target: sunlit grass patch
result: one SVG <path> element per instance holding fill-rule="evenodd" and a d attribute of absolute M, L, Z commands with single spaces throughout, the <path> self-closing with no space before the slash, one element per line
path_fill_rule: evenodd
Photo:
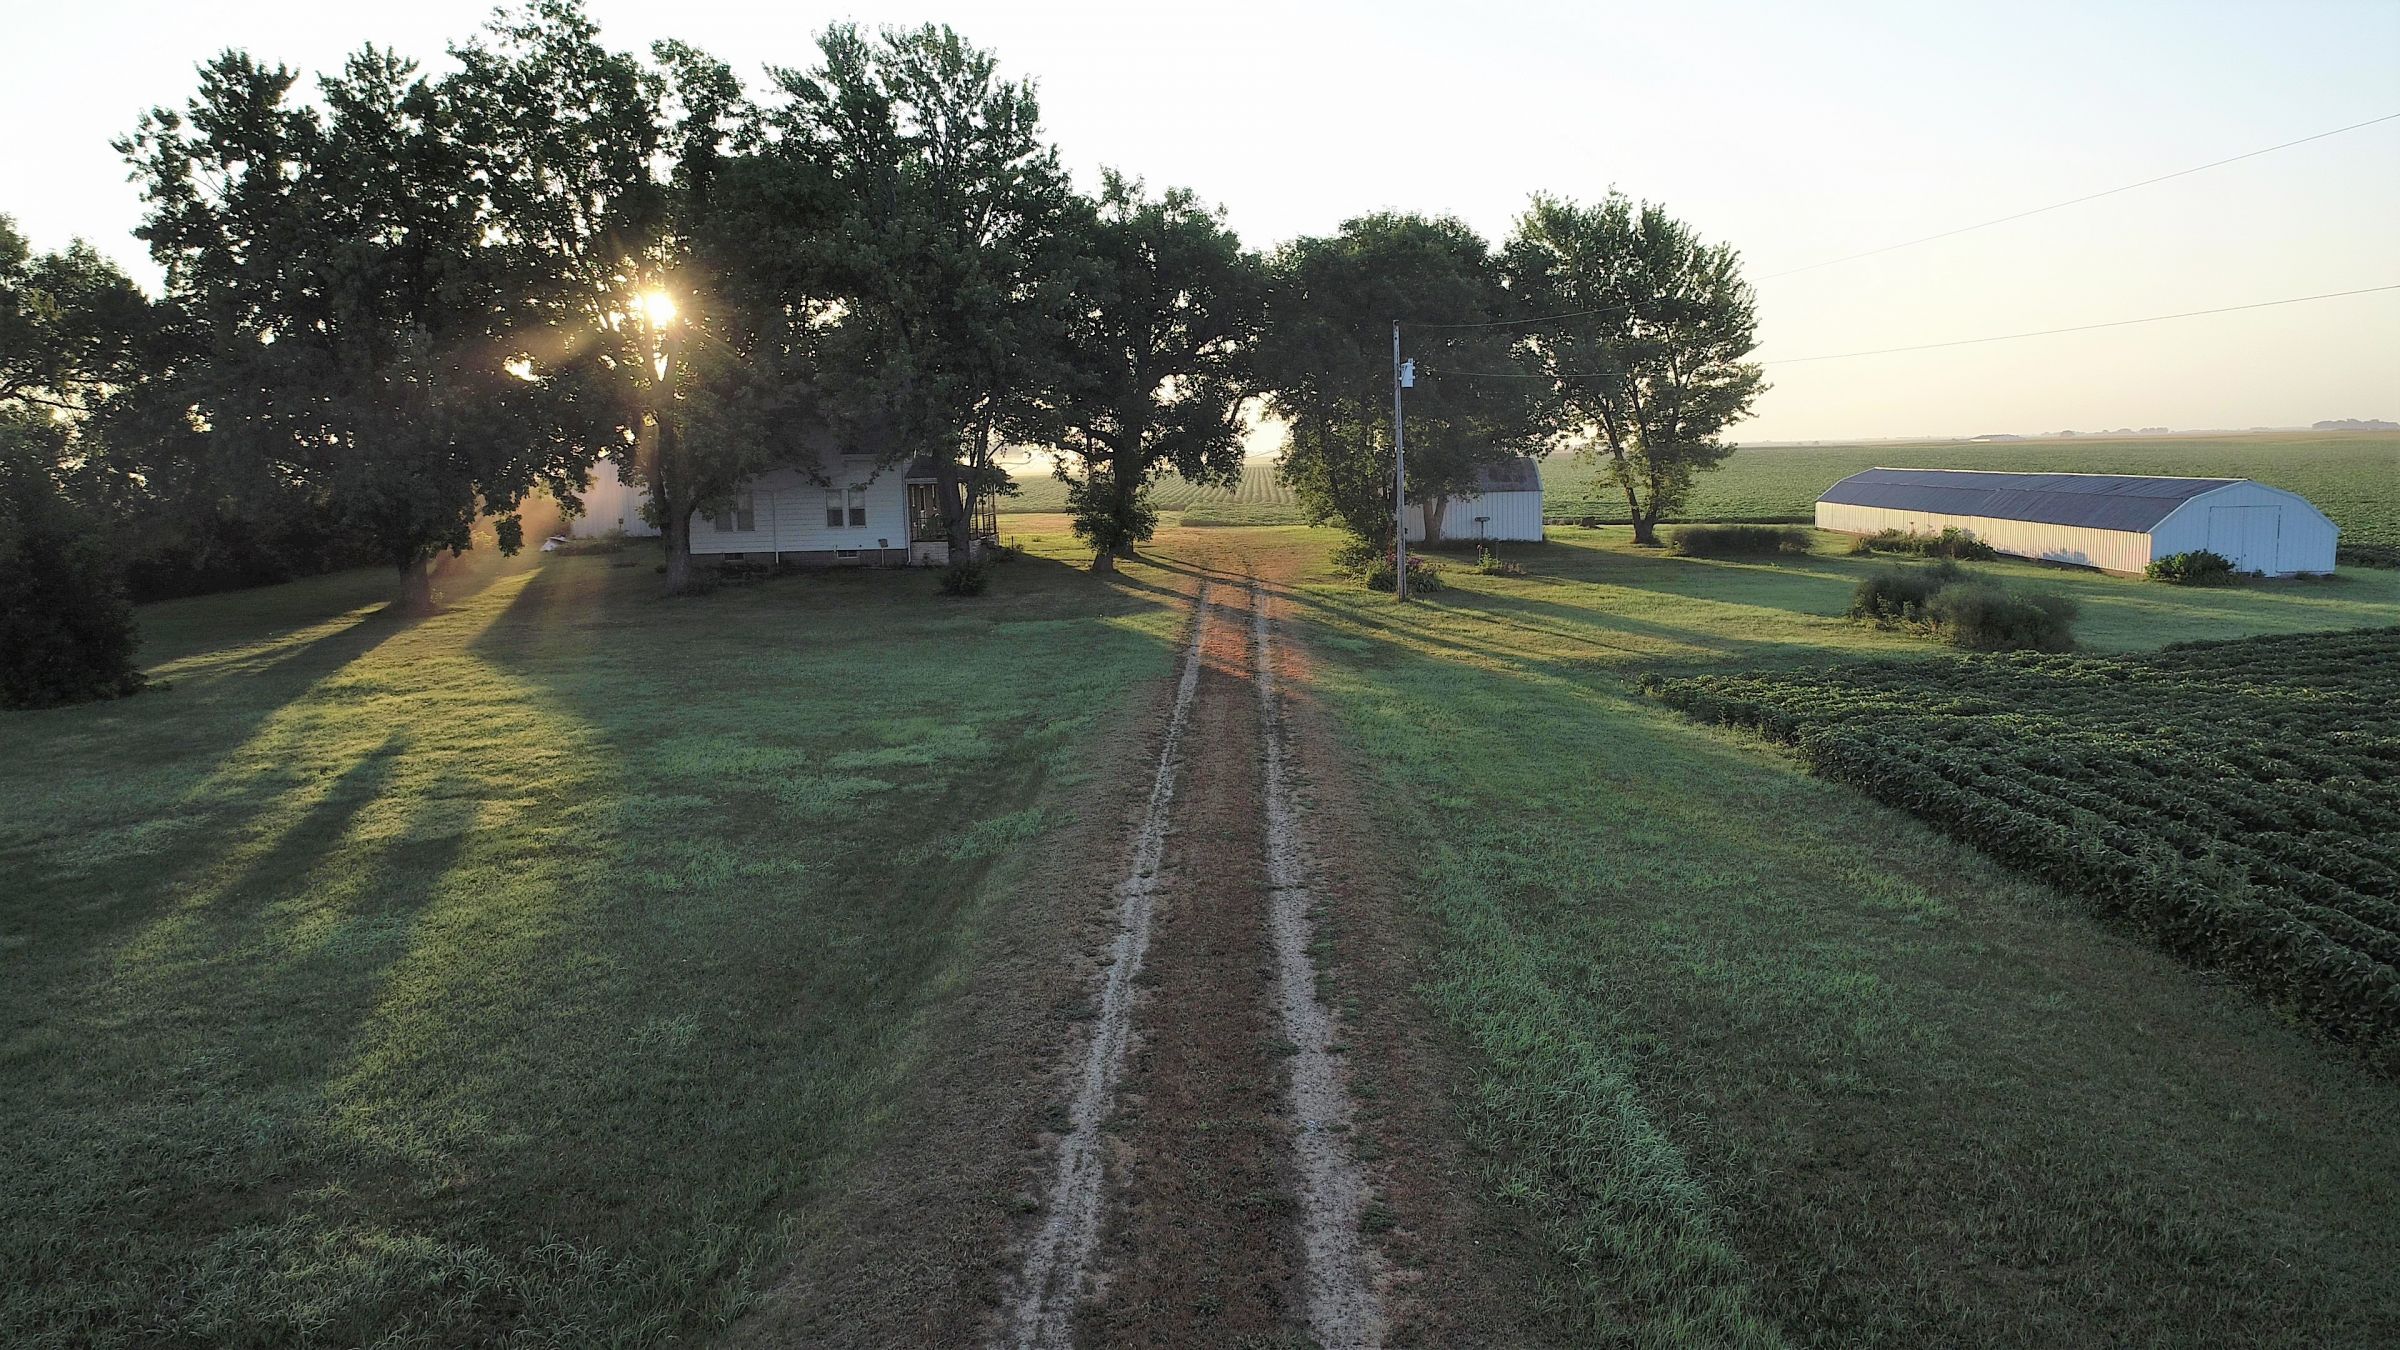
<path fill-rule="evenodd" d="M 1041 850 L 1050 799 L 1130 692 L 1165 673 L 1179 620 L 1169 594 L 1107 585 L 1035 556 L 1010 564 L 974 605 L 938 602 L 919 573 L 779 579 L 677 604 L 656 599 L 654 576 L 595 557 L 472 563 L 443 614 L 406 626 L 374 609 L 388 575 L 343 576 L 159 607 L 154 652 L 174 687 L 125 703 L 10 719 L 0 863 L 17 881 L 0 901 L 0 1210 L 0 1341 L 65 1347 L 158 1338 L 231 1345 L 662 1342 L 694 1339 L 737 1315 L 794 1240 L 839 1229 L 825 1197 L 931 1054 L 924 1011 L 972 969 L 987 916 Z"/>

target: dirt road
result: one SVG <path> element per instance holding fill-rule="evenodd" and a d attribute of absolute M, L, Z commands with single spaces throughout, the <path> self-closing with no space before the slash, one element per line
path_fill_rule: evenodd
<path fill-rule="evenodd" d="M 1529 1294 L 1511 1285 L 1515 1236 L 1493 1229 L 1459 1182 L 1471 1167 L 1441 1091 L 1458 1077 L 1414 996 L 1425 935 L 1413 931 L 1390 847 L 1378 841 L 1350 790 L 1357 775 L 1313 705 L 1292 574 L 1308 555 L 1278 555 L 1244 531 L 1170 530 L 1124 584 L 1172 592 L 1190 615 L 1174 676 L 1154 706 L 1114 740 L 1035 887 L 1017 900 L 976 980 L 945 1013 L 940 1039 L 958 1052 L 894 1121 L 891 1141 L 847 1188 L 845 1225 L 813 1242 L 731 1338 L 736 1346 L 1285 1346 L 1356 1347 L 1526 1343 L 1512 1327 Z"/>
<path fill-rule="evenodd" d="M 1352 1121 L 1336 1020 L 1319 996 L 1311 854 L 1279 687 L 1275 599 L 1267 586 L 1220 561 L 1206 569 L 1146 811 L 1117 894 L 1119 927 L 1098 996 L 1099 1016 L 1084 1044 L 1039 1230 L 1030 1243 L 1001 1343 L 1027 1350 L 1086 1342 L 1111 1345 L 1189 1344 L 1300 1332 L 1322 1347 L 1380 1346 L 1385 1329 L 1376 1262 L 1359 1234 L 1368 1194 L 1350 1143 Z"/>

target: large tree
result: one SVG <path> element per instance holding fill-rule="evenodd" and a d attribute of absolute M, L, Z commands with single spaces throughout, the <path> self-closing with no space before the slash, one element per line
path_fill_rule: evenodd
<path fill-rule="evenodd" d="M 34 254 L 8 217 L 0 216 L 0 707 L 46 706 L 130 693 L 143 683 L 133 661 L 138 635 L 125 594 L 122 549 L 108 520 L 124 486 L 89 431 L 97 412 L 143 376 L 158 324 L 151 305 L 115 266 L 79 240 L 63 252 Z"/>
<path fill-rule="evenodd" d="M 185 112 L 155 109 L 120 147 L 133 162 L 150 210 L 141 230 L 203 352 L 188 368 L 188 415 L 214 439 L 273 467 L 272 477 L 315 483 L 346 527 L 400 571 L 404 609 L 431 608 L 430 558 L 468 548 L 478 517 L 494 516 L 504 551 L 519 543 L 515 507 L 535 484 L 579 478 L 574 454 L 529 433 L 523 386 L 507 370 L 518 348 L 507 328 L 511 280 L 485 229 L 487 217 L 454 134 L 459 106 L 396 54 L 366 48 L 321 83 L 322 109 L 294 100 L 295 73 L 230 52 L 203 68 L 201 89 Z"/>
<path fill-rule="evenodd" d="M 1070 293 L 1070 185 L 1042 131 L 1032 85 L 1000 78 L 996 59 L 939 25 L 869 34 L 840 24 L 824 33 L 817 67 L 773 72 L 789 103 L 774 122 L 782 153 L 818 164 L 844 205 L 844 223 L 825 253 L 838 319 L 824 334 L 823 377 L 840 425 L 875 431 L 856 438 L 890 463 L 924 453 L 934 459 L 944 530 L 954 560 L 968 556 L 973 501 L 1014 487 L 995 457 L 1005 438 L 1040 426 L 1043 398 L 1059 378 L 1054 338 Z"/>
<path fill-rule="evenodd" d="M 1582 453 L 1599 456 L 1627 502 L 1638 543 L 1656 544 L 1656 525 L 1687 501 L 1697 473 L 1719 466 L 1733 451 L 1722 432 L 1745 416 L 1765 386 L 1758 366 L 1745 359 L 1756 346 L 1756 295 L 1741 278 L 1739 255 L 1728 245 L 1706 243 L 1662 208 L 1614 193 L 1592 205 L 1538 195 L 1519 221 L 1503 255 L 1510 287 L 1530 315 L 1571 315 L 1539 324 L 1529 357 L 1542 373 L 1552 425 Z"/>
<path fill-rule="evenodd" d="M 1270 319 L 1259 363 L 1271 411 L 1288 425 L 1279 471 L 1313 521 L 1335 521 L 1363 542 L 1389 544 L 1394 538 L 1392 428 L 1392 323 L 1400 321 L 1407 355 L 1419 362 L 1420 376 L 1407 396 L 1405 434 L 1409 497 L 1424 508 L 1429 538 L 1440 538 L 1442 502 L 1473 490 L 1477 466 L 1533 449 L 1540 429 L 1535 391 L 1516 360 L 1516 331 L 1505 324 L 1517 314 L 1487 243 L 1459 220 L 1382 213 L 1349 221 L 1336 236 L 1301 238 L 1274 254 Z"/>
<path fill-rule="evenodd" d="M 1056 471 L 1067 483 L 1075 530 L 1094 548 L 1094 570 L 1106 570 L 1154 532 L 1156 513 L 1146 500 L 1150 483 L 1170 471 L 1194 482 L 1232 486 L 1242 476 L 1242 407 L 1252 392 L 1254 347 L 1265 315 L 1262 267 L 1221 219 L 1185 189 L 1149 198 L 1139 182 L 1112 172 L 1105 174 L 1099 199 L 1080 227 L 1076 301 L 1060 331 L 1060 373 L 1044 411 L 1051 420 L 1043 439 L 1060 453 Z"/>

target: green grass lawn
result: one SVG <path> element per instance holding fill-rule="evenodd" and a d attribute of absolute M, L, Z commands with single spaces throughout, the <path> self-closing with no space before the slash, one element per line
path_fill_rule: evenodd
<path fill-rule="evenodd" d="M 147 608 L 145 657 L 169 688 L 120 702 L 1 719 L 0 970 L 0 1344 L 42 1346 L 134 1344 L 596 1345 L 688 1341 L 731 1319 L 792 1247 L 840 1233 L 824 1202 L 929 1058 L 927 1010 L 963 982 L 1004 893 L 1034 859 L 1095 736 L 1168 663 L 1182 618 L 1157 591 L 1101 583 L 1042 557 L 1011 563 L 982 601 L 941 601 L 923 573 L 777 579 L 675 604 L 658 600 L 648 551 L 461 568 L 446 613 L 411 627 L 378 613 L 392 578 L 367 572 Z"/>
<path fill-rule="evenodd" d="M 1385 831 L 1409 850 L 1431 1010 L 1460 1035 L 1473 1073 L 1456 1098 L 1487 1163 L 1477 1180 L 1491 1201 L 1522 1216 L 1550 1255 L 1530 1284 L 1568 1339 L 1616 1346 L 2367 1345 L 2400 1340 L 2400 1089 L 2233 987 L 2212 983 L 2052 891 L 1739 733 L 1692 724 L 1634 692 L 1639 673 L 1807 667 L 1860 655 L 1945 650 L 1837 618 L 1866 562 L 1828 553 L 1779 565 L 1685 560 L 1629 549 L 1624 530 L 1574 531 L 1519 553 L 1533 572 L 1520 580 L 1451 571 L 1451 589 L 1404 609 L 1319 572 L 1297 590 L 1326 699 L 1368 770 Z M 2075 594 L 2088 649 L 2139 650 L 2182 639 L 2400 623 L 2400 574 L 2361 572 L 2327 583 L 2193 591 L 2005 562 L 1988 571 Z"/>

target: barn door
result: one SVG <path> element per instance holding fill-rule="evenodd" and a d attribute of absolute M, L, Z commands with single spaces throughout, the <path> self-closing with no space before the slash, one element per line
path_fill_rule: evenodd
<path fill-rule="evenodd" d="M 2238 570 L 2272 572 L 2277 571 L 2281 508 L 2269 506 L 2211 507 L 2207 549 L 2233 560 Z"/>

